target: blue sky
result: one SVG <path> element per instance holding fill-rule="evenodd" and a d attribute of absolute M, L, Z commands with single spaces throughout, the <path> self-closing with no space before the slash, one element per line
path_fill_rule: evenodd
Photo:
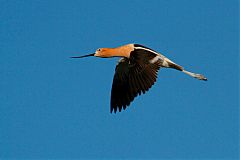
<path fill-rule="evenodd" d="M 238 100 L 239 48 L 238 1 L 227 1 L 211 0 L 207 1 L 192 0 L 158 0 L 142 1 L 132 0 L 112 1 L 108 0 L 94 1 L 65 1 L 61 0 L 43 1 L 13 1 L 1 0 L 0 11 L 0 79 L 0 159 L 14 158 L 19 159 L 83 159 L 87 158 L 98 159 L 117 159 L 121 158 L 132 159 L 237 159 L 239 149 L 238 138 L 239 117 Z M 117 58 L 103 59 L 94 57 L 82 59 L 72 59 L 68 57 L 91 53 L 100 47 L 115 47 L 130 43 L 138 43 L 149 47 L 162 53 L 167 57 L 191 71 L 204 74 L 210 81 L 205 82 L 199 81 L 175 70 L 167 69 L 160 69 L 157 83 L 144 95 L 136 98 L 129 108 L 123 112 L 115 114 L 110 114 L 110 94 L 112 81 Z"/>

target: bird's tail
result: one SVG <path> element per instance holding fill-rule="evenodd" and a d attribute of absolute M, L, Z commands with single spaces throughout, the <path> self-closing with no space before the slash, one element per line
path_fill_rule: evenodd
<path fill-rule="evenodd" d="M 172 68 L 177 69 L 175 70 L 183 71 L 183 67 L 174 63 L 168 63 L 169 67 Z"/>
<path fill-rule="evenodd" d="M 175 63 L 169 59 L 165 57 L 164 57 L 162 65 L 162 67 L 171 68 L 173 68 L 180 71 L 183 71 L 183 67 L 182 67 L 179 65 Z"/>

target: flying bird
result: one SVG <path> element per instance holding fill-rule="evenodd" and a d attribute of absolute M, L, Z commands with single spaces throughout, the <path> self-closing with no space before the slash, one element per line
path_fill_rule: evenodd
<path fill-rule="evenodd" d="M 117 57 L 121 57 L 117 65 L 116 64 L 115 72 L 113 80 L 111 93 L 110 112 L 117 113 L 117 109 L 120 113 L 122 109 L 126 109 L 134 99 L 136 96 L 143 94 L 150 89 L 152 85 L 156 82 L 158 72 L 160 68 L 172 68 L 180 71 L 188 75 L 197 79 L 207 81 L 207 79 L 203 75 L 190 72 L 186 70 L 181 66 L 175 63 L 163 55 L 159 53 L 154 50 L 139 44 L 129 44 L 115 48 L 101 48 L 97 49 L 94 53 L 82 56 L 72 57 L 70 58 L 80 58 L 92 56 L 104 58 Z"/>

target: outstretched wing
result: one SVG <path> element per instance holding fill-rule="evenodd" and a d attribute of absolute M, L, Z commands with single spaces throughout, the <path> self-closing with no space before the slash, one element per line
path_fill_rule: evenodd
<path fill-rule="evenodd" d="M 121 58 L 115 69 L 115 73 L 112 85 L 111 98 L 111 114 L 113 110 L 116 114 L 117 110 L 118 109 L 120 113 L 123 107 L 124 111 L 128 105 L 129 106 L 136 96 L 141 95 L 141 93 L 145 94 L 144 93 L 149 90 L 156 80 L 157 78 L 157 74 L 160 67 L 161 60 L 159 59 L 154 60 L 154 59 L 157 55 L 151 52 L 148 51 L 138 50 L 139 49 L 135 50 L 131 53 L 130 58 Z"/>

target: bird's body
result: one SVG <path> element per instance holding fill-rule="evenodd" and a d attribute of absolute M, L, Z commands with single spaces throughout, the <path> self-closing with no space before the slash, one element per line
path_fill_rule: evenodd
<path fill-rule="evenodd" d="M 120 113 L 122 109 L 126 109 L 134 99 L 137 96 L 143 94 L 150 89 L 155 82 L 157 78 L 157 73 L 161 67 L 166 68 L 172 68 L 183 72 L 191 76 L 200 80 L 207 80 L 203 75 L 194 73 L 187 71 L 182 67 L 170 60 L 161 54 L 147 47 L 137 44 L 129 44 L 115 48 L 102 48 L 98 49 L 95 53 L 83 56 L 75 57 L 71 58 L 80 58 L 89 56 L 93 56 L 105 58 L 116 57 L 121 57 L 116 67 L 114 76 L 113 81 L 111 95 L 111 107 L 110 112 L 114 111 L 116 113 L 118 108 Z"/>

